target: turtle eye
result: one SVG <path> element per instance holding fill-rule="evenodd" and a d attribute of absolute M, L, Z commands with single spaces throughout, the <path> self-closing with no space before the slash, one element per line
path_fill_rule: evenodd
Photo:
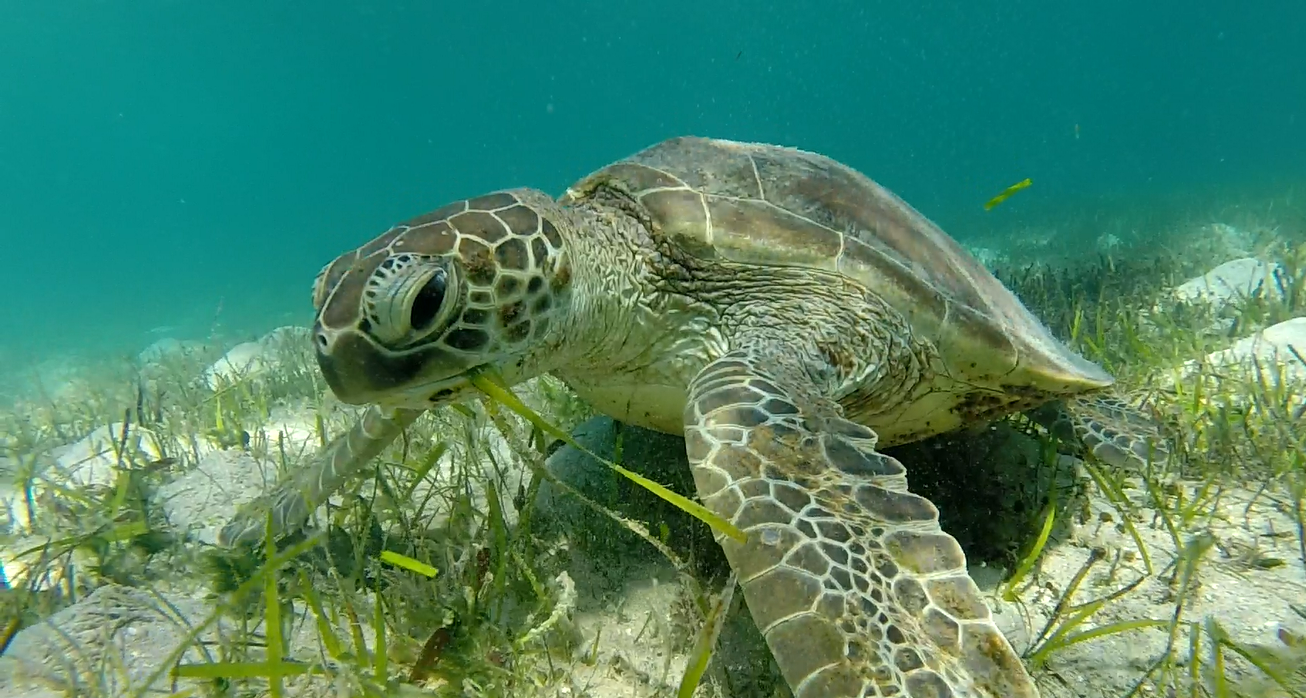
<path fill-rule="evenodd" d="M 412 328 L 419 331 L 426 330 L 439 314 L 445 298 L 446 286 L 446 275 L 444 270 L 438 270 L 424 284 L 414 297 L 411 305 L 409 321 Z"/>

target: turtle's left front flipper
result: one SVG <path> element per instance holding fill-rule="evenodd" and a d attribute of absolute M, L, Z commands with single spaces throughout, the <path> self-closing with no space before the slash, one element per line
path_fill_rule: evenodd
<path fill-rule="evenodd" d="M 734 351 L 711 363 L 692 382 L 684 419 L 687 450 L 699 496 L 707 507 L 746 533 L 747 543 L 717 535 L 738 578 L 751 613 L 796 698 L 836 698 L 873 695 L 1035 698 L 1038 694 L 1020 659 L 995 624 L 979 590 L 967 573 L 965 558 L 956 540 L 941 530 L 935 505 L 908 491 L 904 468 L 897 460 L 875 451 L 876 433 L 841 417 L 837 404 L 821 394 L 793 351 L 770 346 Z"/>
<path fill-rule="evenodd" d="M 218 544 L 228 548 L 242 543 L 256 543 L 264 538 L 268 514 L 272 516 L 272 534 L 278 537 L 297 529 L 306 523 L 314 510 L 323 503 L 351 476 L 363 468 L 422 414 L 422 410 L 400 409 L 388 414 L 380 407 L 373 405 L 364 411 L 352 428 L 332 441 L 310 462 L 301 469 L 288 473 L 267 493 L 242 507 L 218 534 Z"/>

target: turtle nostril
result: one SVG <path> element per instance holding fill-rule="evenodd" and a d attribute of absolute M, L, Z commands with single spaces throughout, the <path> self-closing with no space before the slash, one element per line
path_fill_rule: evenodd
<path fill-rule="evenodd" d="M 326 350 L 328 344 L 328 340 L 324 332 L 318 331 L 315 335 L 316 344 L 320 350 Z"/>

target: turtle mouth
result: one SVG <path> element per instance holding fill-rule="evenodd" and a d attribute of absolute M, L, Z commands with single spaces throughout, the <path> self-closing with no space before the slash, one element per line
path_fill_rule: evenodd
<path fill-rule="evenodd" d="M 426 387 L 427 396 L 426 401 L 432 406 L 441 406 L 453 401 L 461 394 L 473 389 L 470 379 L 470 375 L 460 374 L 454 377 Z"/>
<path fill-rule="evenodd" d="M 388 401 L 392 406 L 425 409 L 435 409 L 452 403 L 477 390 L 472 384 L 471 376 L 482 367 L 478 365 L 472 368 L 445 378 L 416 385 L 403 390 L 392 402 Z"/>

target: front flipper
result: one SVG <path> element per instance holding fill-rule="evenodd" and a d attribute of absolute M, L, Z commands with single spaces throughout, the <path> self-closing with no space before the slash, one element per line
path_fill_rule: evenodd
<path fill-rule="evenodd" d="M 266 517 L 271 512 L 273 535 L 280 536 L 304 525 L 314 510 L 339 488 L 348 477 L 357 472 L 375 457 L 421 414 L 421 410 L 400 409 L 388 417 L 377 405 L 366 410 L 351 429 L 330 442 L 314 460 L 303 468 L 289 473 L 267 493 L 242 507 L 218 533 L 218 543 L 225 547 L 261 541 L 265 535 Z"/>
<path fill-rule="evenodd" d="M 747 543 L 716 536 L 737 574 L 751 612 L 796 698 L 827 698 L 865 696 L 1032 698 L 1039 694 L 1016 653 L 994 623 L 979 589 L 967 574 L 964 555 L 955 539 L 941 531 L 936 508 L 927 500 L 908 491 L 904 468 L 897 460 L 874 451 L 877 436 L 870 429 L 841 418 L 836 404 L 817 393 L 806 372 L 784 353 L 736 350 L 707 366 L 692 382 L 685 414 L 685 441 L 698 493 L 705 505 L 747 533 Z"/>

